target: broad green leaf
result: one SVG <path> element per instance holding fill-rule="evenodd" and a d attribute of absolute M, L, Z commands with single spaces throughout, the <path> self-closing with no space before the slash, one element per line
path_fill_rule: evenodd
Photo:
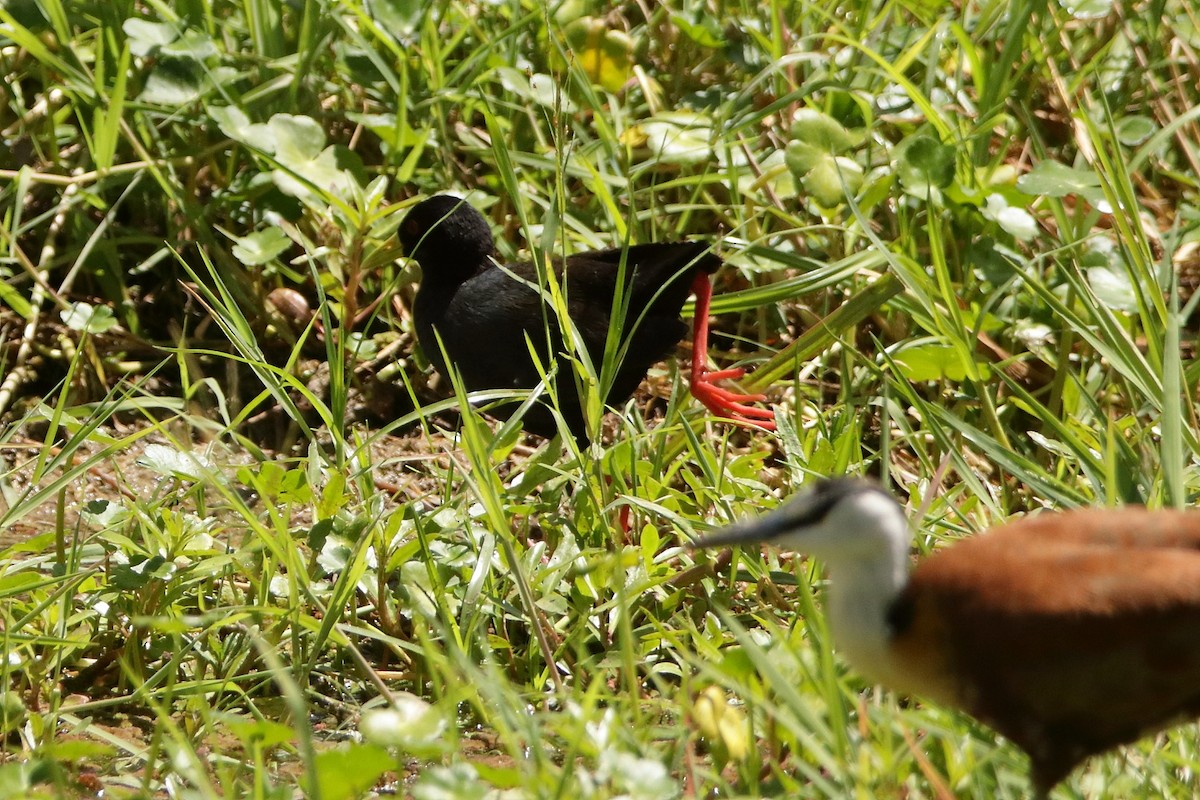
<path fill-rule="evenodd" d="M 1057 197 L 1063 197 L 1071 194 L 1087 192 L 1100 186 L 1099 176 L 1089 170 L 1075 169 L 1055 161 L 1047 160 L 1041 162 L 1029 172 L 1018 179 L 1017 187 L 1027 194 Z"/>
<path fill-rule="evenodd" d="M 112 584 L 118 588 L 126 590 L 135 590 L 143 588 L 152 580 L 168 580 L 176 573 L 175 564 L 161 555 L 155 555 L 149 558 L 141 556 L 136 556 L 130 559 L 129 563 L 119 564 L 113 568 L 112 577 Z"/>
<path fill-rule="evenodd" d="M 17 691 L 6 689 L 0 691 L 0 733 L 6 736 L 12 732 L 25 721 L 27 714 L 26 706 Z"/>
<path fill-rule="evenodd" d="M 574 113 L 577 109 L 577 105 L 568 97 L 559 83 L 553 76 L 543 73 L 535 73 L 529 77 L 528 83 L 531 98 L 540 105 L 549 108 L 559 108 L 565 113 Z"/>
<path fill-rule="evenodd" d="M 347 800 L 361 796 L 375 785 L 383 774 L 397 766 L 395 760 L 383 747 L 367 744 L 349 744 L 318 753 L 314 767 L 315 778 L 322 800 Z"/>
<path fill-rule="evenodd" d="M 480 800 L 493 795 L 492 789 L 480 780 L 476 770 L 471 764 L 459 763 L 445 767 L 439 766 L 424 770 L 418 780 L 411 788 L 412 800 Z"/>
<path fill-rule="evenodd" d="M 211 474 L 213 468 L 208 459 L 191 452 L 184 452 L 166 445 L 152 443 L 146 445 L 142 455 L 137 460 L 137 464 L 165 477 L 175 477 L 191 480 L 201 480 Z"/>
<path fill-rule="evenodd" d="M 1117 137 L 1121 143 L 1127 146 L 1134 147 L 1143 143 L 1159 129 L 1157 123 L 1149 117 L 1138 115 L 1133 115 L 1121 118 L 1116 125 L 1116 131 Z"/>
<path fill-rule="evenodd" d="M 178 38 L 163 46 L 162 54 L 201 61 L 221 54 L 216 45 L 210 37 L 201 31 L 194 29 L 188 29 Z"/>
<path fill-rule="evenodd" d="M 801 184 L 808 194 L 822 207 L 832 208 L 844 202 L 848 195 L 853 196 L 861 186 L 863 178 L 863 170 L 857 163 L 848 158 L 826 154 L 801 178 Z"/>
<path fill-rule="evenodd" d="M 740 170 L 738 174 L 738 190 L 745 194 L 756 194 L 767 188 L 777 198 L 792 198 L 798 194 L 798 180 L 786 161 L 785 151 L 775 150 L 760 162 L 761 175 L 757 175 L 748 170 Z"/>
<path fill-rule="evenodd" d="M 960 357 L 958 350 L 951 345 L 937 342 L 928 342 L 906 347 L 895 353 L 894 360 L 908 380 L 915 382 L 922 382 L 946 379 L 955 382 L 963 381 L 968 373 L 967 368 Z"/>
<path fill-rule="evenodd" d="M 387 708 L 374 709 L 365 713 L 360 723 L 360 731 L 366 741 L 382 746 L 398 748 L 409 753 L 416 749 L 425 750 L 431 747 L 437 748 L 442 744 L 448 724 L 446 717 L 434 706 L 420 697 L 406 692 L 398 692 L 393 695 L 393 703 Z"/>
<path fill-rule="evenodd" d="M 274 114 L 267 123 L 273 134 L 276 144 L 276 155 L 280 162 L 289 166 L 304 164 L 316 158 L 325 146 L 326 136 L 324 129 L 311 117 L 287 114 Z"/>
<path fill-rule="evenodd" d="M 851 158 L 839 155 L 862 142 L 862 135 L 848 130 L 830 116 L 810 109 L 804 109 L 797 113 L 791 131 L 792 139 L 788 142 L 785 152 L 785 162 L 792 173 L 801 183 L 805 191 L 822 207 L 832 208 L 844 202 L 848 193 L 853 197 L 862 186 L 864 172 L 861 166 Z"/>
<path fill-rule="evenodd" d="M 1138 303 L 1133 284 L 1127 271 L 1109 266 L 1087 268 L 1086 275 L 1088 284 L 1099 301 L 1111 309 L 1129 313 L 1137 313 Z"/>
<path fill-rule="evenodd" d="M 830 116 L 811 109 L 802 109 L 796 113 L 791 131 L 792 140 L 802 142 L 818 150 L 834 154 L 839 154 L 860 145 L 864 138 L 863 134 L 850 131 Z"/>
<path fill-rule="evenodd" d="M 237 238 L 232 250 L 233 255 L 246 266 L 256 266 L 268 263 L 273 260 L 288 248 L 292 243 L 290 238 L 279 228 L 273 227 Z"/>
<path fill-rule="evenodd" d="M 1105 18 L 1111 13 L 1113 6 L 1113 0 L 1059 0 L 1059 5 L 1075 18 L 1083 20 L 1095 20 Z"/>
<path fill-rule="evenodd" d="M 325 147 L 325 132 L 315 120 L 305 116 L 276 114 L 267 123 L 274 136 L 276 157 L 282 168 L 272 171 L 272 179 L 283 192 L 298 198 L 318 203 L 324 203 L 323 195 L 327 193 L 345 197 L 350 192 L 354 178 L 339 162 L 339 152 L 347 152 L 344 148 Z"/>
<path fill-rule="evenodd" d="M 932 190 L 946 189 L 954 181 L 956 154 L 954 148 L 943 144 L 933 137 L 919 135 L 906 138 L 896 147 L 893 154 L 901 182 L 908 191 L 920 196 L 925 196 Z"/>
<path fill-rule="evenodd" d="M 202 94 L 206 84 L 202 65 L 192 59 L 163 57 L 156 62 L 139 97 L 140 102 L 174 108 L 186 105 L 198 99 Z"/>
<path fill-rule="evenodd" d="M 793 140 L 788 143 L 785 150 L 786 162 L 788 166 L 797 177 L 802 177 L 817 166 L 817 164 L 831 155 L 830 151 L 799 140 Z"/>
<path fill-rule="evenodd" d="M 681 111 L 660 113 L 626 131 L 622 138 L 623 142 L 636 148 L 646 148 L 658 162 L 670 164 L 692 164 L 706 162 L 713 158 L 712 142 L 713 132 L 713 122 L 711 118 L 699 113 Z"/>
<path fill-rule="evenodd" d="M 208 113 L 217 124 L 223 134 L 236 141 L 249 145 L 262 152 L 271 153 L 275 151 L 274 131 L 267 125 L 253 122 L 241 109 L 235 106 L 209 106 Z"/>
<path fill-rule="evenodd" d="M 691 40 L 703 47 L 716 48 L 724 46 L 725 42 L 721 23 L 717 16 L 710 14 L 703 6 L 697 5 L 691 13 L 672 12 L 670 16 L 672 23 Z"/>
<path fill-rule="evenodd" d="M 118 325 L 111 309 L 106 306 L 94 306 L 81 300 L 72 304 L 70 308 L 60 311 L 60 318 L 72 330 L 94 334 L 107 332 Z"/>
<path fill-rule="evenodd" d="M 252 746 L 270 750 L 293 742 L 296 737 L 294 729 L 290 726 L 264 718 L 257 719 L 229 714 L 221 716 L 225 725 L 241 742 L 248 751 Z"/>
<path fill-rule="evenodd" d="M 375 0 L 363 6 L 380 25 L 382 29 L 394 36 L 408 37 L 414 33 L 430 7 L 426 0 Z"/>
<path fill-rule="evenodd" d="M 122 22 L 122 29 L 129 38 L 130 50 L 135 56 L 145 56 L 154 52 L 159 48 L 172 42 L 178 37 L 179 31 L 173 26 L 163 23 L 156 23 L 135 17 L 131 17 Z"/>
<path fill-rule="evenodd" d="M 1020 241 L 1030 241 L 1038 232 L 1037 221 L 1024 209 L 1010 206 L 1002 195 L 996 193 L 988 196 L 984 212 L 984 216 L 997 222 L 1001 228 Z"/>

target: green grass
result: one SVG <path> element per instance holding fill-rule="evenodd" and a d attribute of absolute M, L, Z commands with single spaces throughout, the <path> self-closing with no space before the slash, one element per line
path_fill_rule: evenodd
<path fill-rule="evenodd" d="M 823 617 L 820 565 L 743 553 L 715 571 L 684 547 L 694 535 L 769 506 L 816 474 L 875 474 L 908 502 L 920 553 L 1030 510 L 1092 504 L 1190 505 L 1200 489 L 1194 324 L 1200 127 L 1199 21 L 1188 2 L 1067 10 L 1057 4 L 721 4 L 321 3 L 75 3 L 29 0 L 0 6 L 0 410 L 1 796 L 145 795 L 354 798 L 386 786 L 418 798 L 512 796 L 1026 797 L 1023 756 L 967 717 L 866 686 L 836 658 Z M 674 361 L 653 372 L 654 414 L 628 403 L 592 452 L 523 446 L 516 425 L 492 426 L 430 374 L 413 341 L 409 311 L 418 272 L 399 256 L 393 233 L 413 197 L 458 190 L 489 216 L 506 259 L 689 236 L 714 239 L 729 265 L 718 277 L 716 359 L 760 368 L 746 383 L 778 402 L 779 433 L 753 433 L 711 422 L 688 397 Z M 1086 764 L 1056 797 L 1192 797 L 1200 743 L 1191 725 Z M 279 310 L 288 289 L 304 297 L 296 314 Z M 633 509 L 629 534 L 615 526 L 619 508 Z"/>

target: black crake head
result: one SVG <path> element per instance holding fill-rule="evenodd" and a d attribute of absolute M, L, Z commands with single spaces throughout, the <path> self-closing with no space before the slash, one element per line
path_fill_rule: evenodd
<path fill-rule="evenodd" d="M 448 195 L 437 195 L 423 201 L 411 209 L 400 227 L 399 238 L 405 253 L 421 265 L 425 281 L 460 283 L 467 279 L 485 264 L 494 251 L 494 240 L 486 219 L 464 199 Z"/>

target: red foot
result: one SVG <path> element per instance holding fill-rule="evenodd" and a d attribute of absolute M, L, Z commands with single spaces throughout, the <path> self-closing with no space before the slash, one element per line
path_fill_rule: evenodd
<path fill-rule="evenodd" d="M 617 520 L 620 530 L 623 535 L 627 535 L 630 531 L 631 507 L 627 504 L 622 506 L 618 509 L 617 516 Z M 613 482 L 611 476 L 605 476 L 605 483 L 611 486 Z"/>
<path fill-rule="evenodd" d="M 618 523 L 622 534 L 628 534 L 630 531 L 631 507 L 627 505 L 623 505 L 618 511 Z"/>
<path fill-rule="evenodd" d="M 701 272 L 694 278 L 693 291 L 696 296 L 694 324 L 694 337 L 691 371 L 691 393 L 714 414 L 738 424 L 770 431 L 775 430 L 774 412 L 769 409 L 745 405 L 749 402 L 763 402 L 766 395 L 739 393 L 715 384 L 721 380 L 737 380 L 745 374 L 745 370 L 740 368 L 713 371 L 709 371 L 706 364 L 708 329 L 708 315 L 711 297 L 711 285 L 707 275 Z"/>

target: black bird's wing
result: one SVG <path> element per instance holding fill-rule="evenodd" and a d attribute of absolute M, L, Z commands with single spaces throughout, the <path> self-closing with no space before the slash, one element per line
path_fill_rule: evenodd
<path fill-rule="evenodd" d="M 468 390 L 495 388 L 531 389 L 542 379 L 531 353 L 546 371 L 557 367 L 556 393 L 567 425 L 580 438 L 585 428 L 573 371 L 571 347 L 566 346 L 563 328 L 539 281 L 535 263 L 524 262 L 481 269 L 459 285 L 424 285 L 418 297 L 417 331 L 427 355 L 444 375 L 445 364 L 430 333 L 436 330 Z M 605 397 L 608 404 L 619 404 L 632 395 L 652 364 L 664 358 L 688 331 L 678 316 L 698 272 L 713 272 L 722 262 L 701 243 L 669 243 L 591 252 L 549 262 L 563 291 L 569 317 L 596 371 L 601 370 L 618 290 L 624 314 L 620 332 L 618 365 Z M 546 410 L 533 409 L 525 417 L 525 428 L 549 436 L 556 428 Z"/>
<path fill-rule="evenodd" d="M 566 260 L 567 287 L 570 295 L 582 295 L 587 298 L 613 298 L 616 294 L 619 279 L 623 278 L 630 308 L 647 311 L 647 316 L 666 316 L 677 317 L 684 302 L 691 292 L 694 277 L 699 272 L 712 273 L 722 264 L 703 242 L 678 242 L 640 245 L 583 253 Z"/>

